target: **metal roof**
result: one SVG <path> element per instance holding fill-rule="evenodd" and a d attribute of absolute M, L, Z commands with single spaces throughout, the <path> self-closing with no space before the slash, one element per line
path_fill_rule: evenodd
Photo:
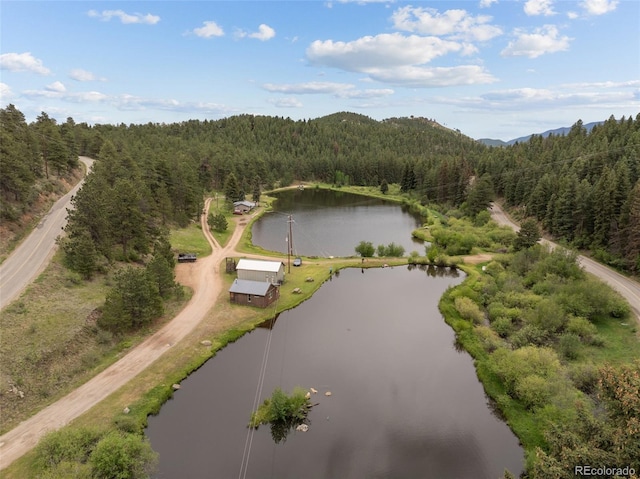
<path fill-rule="evenodd" d="M 266 296 L 267 293 L 272 283 L 267 282 L 236 279 L 229 290 L 230 293 L 237 293 L 253 295 L 260 296 Z"/>
<path fill-rule="evenodd" d="M 240 206 L 241 205 L 246 206 L 250 208 L 254 208 L 256 205 L 256 203 L 248 201 L 237 201 L 233 203 L 235 207 L 236 206 Z"/>
<path fill-rule="evenodd" d="M 271 261 L 259 260 L 245 259 L 243 258 L 238 261 L 236 268 L 238 270 L 264 271 L 267 272 L 278 272 L 283 263 L 279 261 Z"/>

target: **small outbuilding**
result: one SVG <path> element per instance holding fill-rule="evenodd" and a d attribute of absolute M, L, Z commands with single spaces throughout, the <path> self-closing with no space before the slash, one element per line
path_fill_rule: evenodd
<path fill-rule="evenodd" d="M 285 266 L 283 262 L 279 261 L 256 260 L 243 258 L 238 261 L 236 268 L 238 279 L 245 280 L 266 282 L 276 284 L 283 284 L 285 277 Z"/>
<path fill-rule="evenodd" d="M 242 214 L 250 212 L 256 205 L 256 203 L 248 201 L 237 201 L 233 203 L 234 205 L 234 213 L 238 213 Z"/>
<path fill-rule="evenodd" d="M 262 281 L 256 281 L 236 279 L 229 290 L 231 302 L 236 304 L 253 306 L 265 308 L 279 298 L 279 286 L 274 284 Z"/>

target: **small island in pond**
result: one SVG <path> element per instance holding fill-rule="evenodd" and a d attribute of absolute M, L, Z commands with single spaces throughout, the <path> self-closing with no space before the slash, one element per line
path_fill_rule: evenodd
<path fill-rule="evenodd" d="M 290 396 L 279 388 L 275 389 L 270 398 L 265 399 L 258 409 L 251 414 L 251 418 L 248 426 L 256 429 L 261 425 L 269 424 L 271 428 L 271 433 L 273 440 L 277 443 L 284 442 L 289 432 L 298 427 L 304 425 L 308 425 L 307 416 L 312 406 L 310 399 L 311 393 L 300 387 L 295 387 Z"/>

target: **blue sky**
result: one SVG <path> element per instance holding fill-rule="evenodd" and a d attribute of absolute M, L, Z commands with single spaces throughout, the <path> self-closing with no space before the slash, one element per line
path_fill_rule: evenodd
<path fill-rule="evenodd" d="M 195 119 L 216 119 L 243 113 L 307 119 L 342 111 L 352 111 L 377 119 L 413 116 L 427 117 L 474 138 L 490 137 L 504 140 L 569 125 L 580 119 L 585 123 L 640 113 L 640 3 L 636 0 L 495 0 L 412 2 L 371 0 L 293 1 L 164 1 L 127 2 L 51 1 L 0 1 L 0 102 L 3 107 L 12 102 L 32 122 L 42 110 L 63 123 L 70 115 L 77 123 L 169 123 Z"/>

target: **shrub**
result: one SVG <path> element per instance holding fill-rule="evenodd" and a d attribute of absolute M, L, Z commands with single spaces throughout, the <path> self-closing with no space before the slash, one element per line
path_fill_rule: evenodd
<path fill-rule="evenodd" d="M 36 453 L 37 461 L 44 470 L 65 461 L 78 462 L 85 462 L 87 458 L 95 447 L 99 440 L 100 434 L 97 430 L 86 428 L 67 428 L 48 433 L 40 442 L 36 448 Z"/>
<path fill-rule="evenodd" d="M 527 409 L 532 409 L 541 407 L 549 401 L 552 395 L 551 389 L 548 380 L 536 374 L 534 374 L 521 378 L 516 385 L 515 390 L 516 397 L 521 400 Z"/>
<path fill-rule="evenodd" d="M 401 257 L 405 254 L 405 249 L 402 245 L 398 245 L 392 242 L 385 246 L 382 244 L 377 246 L 377 255 L 380 257 Z"/>
<path fill-rule="evenodd" d="M 548 333 L 534 325 L 528 324 L 510 336 L 510 342 L 514 348 L 522 348 L 526 346 L 542 346 L 546 344 L 548 339 Z"/>
<path fill-rule="evenodd" d="M 429 262 L 429 263 L 434 264 L 436 259 L 440 254 L 440 252 L 436 246 L 433 245 L 427 248 L 426 249 L 427 258 Z"/>
<path fill-rule="evenodd" d="M 485 350 L 490 353 L 494 351 L 503 346 L 503 342 L 497 334 L 490 328 L 486 326 L 477 326 L 474 330 L 482 345 Z"/>
<path fill-rule="evenodd" d="M 558 345 L 561 353 L 565 358 L 570 360 L 578 358 L 581 343 L 578 335 L 571 333 L 565 333 L 560 336 Z"/>
<path fill-rule="evenodd" d="M 122 434 L 118 432 L 110 432 L 97 445 L 89 460 L 93 472 L 93 476 L 97 479 L 138 479 L 147 478 L 154 468 L 158 455 L 152 450 L 148 441 L 143 436 L 135 434 Z"/>
<path fill-rule="evenodd" d="M 490 358 L 490 366 L 499 377 L 503 380 L 506 390 L 511 394 L 515 395 L 517 383 L 523 378 L 535 374 L 545 379 L 553 380 L 559 376 L 561 370 L 561 366 L 556 353 L 551 349 L 546 347 L 526 346 L 519 349 L 512 351 L 505 348 L 500 348 L 493 353 Z"/>
<path fill-rule="evenodd" d="M 355 252 L 359 254 L 360 256 L 365 257 L 372 257 L 374 254 L 375 250 L 372 243 L 364 241 L 360 241 L 360 242 L 355 248 Z"/>
<path fill-rule="evenodd" d="M 490 263 L 486 265 L 485 272 L 491 276 L 495 277 L 499 275 L 501 273 L 505 271 L 504 268 L 499 262 L 495 261 L 491 261 Z"/>
<path fill-rule="evenodd" d="M 575 387 L 579 390 L 587 394 L 594 392 L 598 383 L 599 373 L 595 365 L 591 363 L 577 363 L 572 365 L 569 371 L 569 376 Z"/>
<path fill-rule="evenodd" d="M 494 320 L 491 326 L 496 333 L 501 337 L 505 338 L 509 336 L 514 330 L 514 326 L 510 318 L 505 316 L 501 316 Z"/>
<path fill-rule="evenodd" d="M 481 227 L 485 225 L 491 220 L 491 216 L 488 210 L 483 210 L 479 212 L 475 215 L 474 222 L 474 226 L 479 227 Z"/>
<path fill-rule="evenodd" d="M 467 297 L 459 297 L 455 299 L 454 304 L 456 309 L 462 318 L 473 322 L 477 324 L 481 324 L 484 320 L 484 314 L 479 307 L 474 301 Z"/>
<path fill-rule="evenodd" d="M 298 425 L 302 424 L 306 419 L 311 405 L 304 389 L 297 387 L 293 389 L 292 395 L 288 395 L 279 388 L 274 389 L 271 397 L 265 400 L 251 415 L 249 426 L 257 429 L 261 424 L 270 424 L 271 433 L 272 437 L 276 443 L 285 441 L 289 430 Z"/>
<path fill-rule="evenodd" d="M 571 333 L 576 335 L 586 343 L 588 344 L 592 342 L 593 338 L 597 335 L 597 330 L 596 326 L 583 317 L 575 316 L 569 318 L 566 329 L 568 333 Z"/>
<path fill-rule="evenodd" d="M 526 322 L 550 333 L 554 333 L 563 329 L 567 320 L 563 309 L 557 302 L 546 298 L 538 303 L 536 307 L 526 311 L 524 315 Z"/>

